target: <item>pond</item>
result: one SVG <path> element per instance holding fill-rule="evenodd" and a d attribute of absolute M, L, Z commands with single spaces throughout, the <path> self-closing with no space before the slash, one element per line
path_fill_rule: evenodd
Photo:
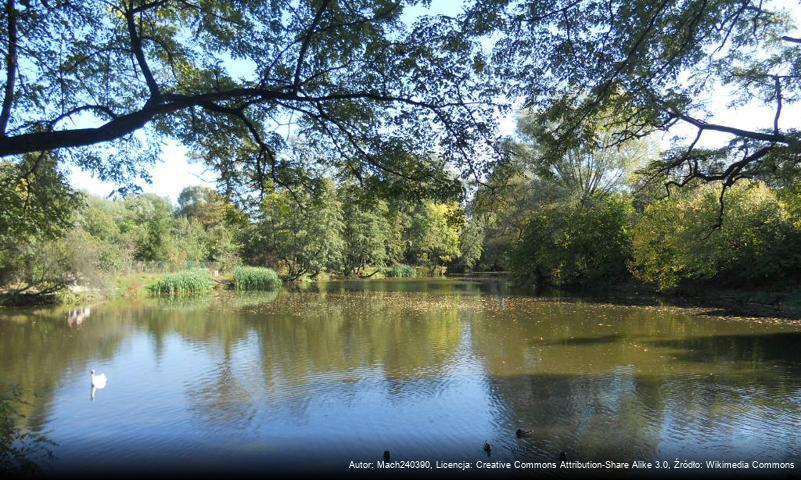
<path fill-rule="evenodd" d="M 205 472 L 217 469 L 242 472 L 284 468 L 344 470 L 351 460 L 376 462 L 389 449 L 392 459 L 488 461 L 484 441 L 493 446 L 489 460 L 555 461 L 561 451 L 578 460 L 723 460 L 798 461 L 801 456 L 801 326 L 798 322 L 695 317 L 671 308 L 619 306 L 514 295 L 502 281 L 461 279 L 331 281 L 297 291 L 251 294 L 226 293 L 195 299 L 118 301 L 81 309 L 0 310 L 0 386 L 19 385 L 29 403 L 23 407 L 29 427 L 54 441 L 52 472 L 170 469 Z M 107 375 L 107 387 L 91 394 L 90 368 Z M 524 439 L 515 435 L 518 428 L 531 431 Z"/>

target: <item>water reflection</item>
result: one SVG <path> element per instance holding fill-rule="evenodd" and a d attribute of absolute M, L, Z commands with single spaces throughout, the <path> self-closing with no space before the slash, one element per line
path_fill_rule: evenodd
<path fill-rule="evenodd" d="M 202 468 L 226 465 L 234 458 L 242 468 L 279 463 L 342 467 L 344 459 L 376 460 L 388 449 L 395 458 L 484 459 L 483 441 L 493 444 L 492 459 L 552 460 L 563 450 L 576 459 L 699 457 L 780 459 L 797 458 L 801 450 L 796 433 L 801 426 L 801 326 L 791 323 L 759 323 L 695 318 L 662 309 L 546 301 L 511 294 L 501 282 L 433 280 L 322 283 L 302 291 L 104 304 L 91 310 L 92 322 L 78 322 L 76 313 L 59 309 L 7 310 L 0 313 L 0 385 L 18 385 L 29 395 L 28 420 L 35 431 L 47 431 L 57 443 L 58 469 L 82 468 L 97 455 L 107 456 L 114 465 L 161 465 Z M 85 398 L 85 374 L 91 366 L 116 378 L 113 388 Z M 524 438 L 515 437 L 518 427 L 532 432 Z"/>
<path fill-rule="evenodd" d="M 67 322 L 69 326 L 75 328 L 80 327 L 84 320 L 91 315 L 91 307 L 81 307 L 83 308 L 72 309 L 68 311 L 66 316 Z"/>

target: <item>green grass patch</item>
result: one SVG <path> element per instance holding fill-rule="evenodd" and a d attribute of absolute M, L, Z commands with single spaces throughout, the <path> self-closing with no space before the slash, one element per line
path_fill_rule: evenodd
<path fill-rule="evenodd" d="M 410 265 L 402 264 L 396 264 L 385 269 L 384 274 L 387 277 L 416 277 L 416 269 Z"/>
<path fill-rule="evenodd" d="M 158 295 L 172 296 L 181 295 L 190 295 L 209 291 L 214 287 L 214 283 L 208 271 L 202 269 L 182 271 L 166 275 L 162 278 L 146 287 L 151 294 Z"/>
<path fill-rule="evenodd" d="M 275 271 L 271 269 L 263 267 L 251 267 L 243 266 L 235 269 L 233 275 L 235 288 L 238 290 L 252 291 L 267 290 L 276 290 L 281 287 L 281 280 Z"/>

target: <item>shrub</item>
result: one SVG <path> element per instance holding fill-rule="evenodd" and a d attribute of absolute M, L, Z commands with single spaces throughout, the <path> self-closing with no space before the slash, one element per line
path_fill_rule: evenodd
<path fill-rule="evenodd" d="M 384 274 L 387 277 L 416 277 L 416 269 L 410 265 L 402 264 L 396 264 L 385 269 Z"/>
<path fill-rule="evenodd" d="M 279 289 L 282 283 L 276 272 L 271 269 L 263 267 L 254 267 L 242 266 L 235 269 L 233 274 L 235 286 L 237 290 L 274 290 Z"/>
<path fill-rule="evenodd" d="M 166 275 L 155 283 L 148 286 L 147 288 L 152 294 L 169 296 L 200 293 L 211 290 L 215 285 L 208 271 L 203 269 L 197 269 L 195 270 L 188 270 Z"/>
<path fill-rule="evenodd" d="M 509 257 L 510 268 L 518 279 L 536 286 L 575 287 L 587 287 L 604 286 L 621 279 L 626 275 L 626 264 L 630 254 L 630 243 L 626 230 L 632 209 L 630 199 L 624 196 L 616 196 L 591 203 L 558 203 L 542 207 L 524 226 L 521 237 L 514 245 Z"/>

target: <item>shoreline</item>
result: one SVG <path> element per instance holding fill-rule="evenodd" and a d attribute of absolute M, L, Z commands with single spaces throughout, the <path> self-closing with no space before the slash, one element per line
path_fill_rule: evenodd
<path fill-rule="evenodd" d="M 531 287 L 515 286 L 507 272 L 477 272 L 473 274 L 453 274 L 444 276 L 412 277 L 418 280 L 450 280 L 509 281 L 512 293 L 542 300 L 584 302 L 621 306 L 670 308 L 680 310 L 694 316 L 757 320 L 772 319 L 790 321 L 801 321 L 801 288 L 791 289 L 759 288 L 724 288 L 708 286 L 699 286 L 691 290 L 686 289 L 660 293 L 647 285 L 631 282 L 612 286 L 607 289 L 592 291 L 549 290 L 537 292 Z M 36 301 L 17 303 L 7 303 L 0 300 L 0 308 L 34 308 L 46 306 L 61 306 L 96 305 L 115 300 L 136 299 L 146 296 L 145 285 L 159 278 L 162 274 L 145 273 L 121 276 L 114 280 L 114 287 L 106 289 L 93 289 L 81 288 L 62 292 L 45 298 L 31 299 Z M 386 278 L 336 278 L 317 280 L 312 282 L 361 281 L 386 281 Z M 215 280 L 214 292 L 231 290 L 230 283 L 225 276 Z"/>

